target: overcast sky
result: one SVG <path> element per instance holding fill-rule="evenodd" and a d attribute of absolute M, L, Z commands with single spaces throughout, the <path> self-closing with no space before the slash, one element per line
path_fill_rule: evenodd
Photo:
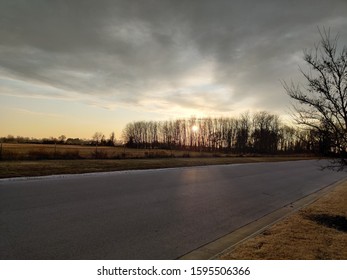
<path fill-rule="evenodd" d="M 92 133 L 100 130 L 106 134 L 115 131 L 118 136 L 126 123 L 135 120 L 158 120 L 194 116 L 237 116 L 240 112 L 264 110 L 285 115 L 289 110 L 289 100 L 281 85 L 281 81 L 300 81 L 298 67 L 302 64 L 303 50 L 312 48 L 319 40 L 318 28 L 330 28 L 333 35 L 340 33 L 340 43 L 347 45 L 347 0 L 242 0 L 238 1 L 230 0 L 186 0 L 92 1 L 86 0 L 52 1 L 0 0 L 0 137 L 9 134 L 40 137 L 65 135 L 73 137 L 91 137 Z"/>

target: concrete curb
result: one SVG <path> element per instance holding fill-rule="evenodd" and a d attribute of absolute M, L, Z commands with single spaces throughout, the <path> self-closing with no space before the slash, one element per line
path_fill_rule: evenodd
<path fill-rule="evenodd" d="M 293 213 L 314 202 L 319 198 L 339 185 L 347 182 L 347 179 L 343 179 L 327 186 L 315 192 L 289 204 L 279 209 L 274 211 L 269 214 L 234 231 L 220 238 L 202 246 L 178 258 L 181 260 L 200 260 L 215 259 L 227 251 L 231 250 L 238 245 L 246 240 L 263 232 L 264 230 Z"/>

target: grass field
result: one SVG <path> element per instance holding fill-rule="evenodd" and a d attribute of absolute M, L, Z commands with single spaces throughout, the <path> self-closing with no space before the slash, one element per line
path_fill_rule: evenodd
<path fill-rule="evenodd" d="M 322 259 L 335 260 L 340 259 L 347 260 L 347 181 L 345 181 L 330 192 L 322 197 L 312 204 L 305 208 L 277 223 L 259 235 L 246 241 L 219 258 L 224 259 L 261 260 L 275 260 L 279 259 L 290 260 L 311 260 Z"/>
<path fill-rule="evenodd" d="M 192 158 L 201 157 L 222 157 L 227 155 L 222 153 L 216 152 L 176 151 L 178 150 L 148 149 L 131 149 L 123 147 L 115 147 L 101 146 L 97 147 L 93 146 L 67 145 L 41 144 L 16 144 L 2 143 L 1 158 L 4 160 L 29 160 L 52 159 L 93 159 L 97 158 L 102 159 L 123 159 L 146 158 L 161 158 L 178 157 L 187 158 L 194 157 Z"/>
<path fill-rule="evenodd" d="M 257 156 L 247 157 L 221 153 L 209 152 L 204 152 L 165 150 L 155 149 L 151 150 L 145 149 L 129 149 L 122 147 L 101 147 L 85 146 L 63 145 L 25 144 L 2 144 L 1 158 L 0 163 L 0 178 L 4 178 L 30 176 L 38 176 L 58 174 L 69 174 L 126 170 L 179 167 L 224 164 L 281 161 L 308 159 L 313 157 L 301 156 L 271 156 L 265 157 Z"/>

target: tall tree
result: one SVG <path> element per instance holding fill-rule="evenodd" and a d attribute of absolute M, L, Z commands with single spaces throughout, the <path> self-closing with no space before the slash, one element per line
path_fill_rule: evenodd
<path fill-rule="evenodd" d="M 253 126 L 254 130 L 252 135 L 253 139 L 253 146 L 255 152 L 262 153 L 273 153 L 277 152 L 278 145 L 279 139 L 279 117 L 264 111 L 254 114 L 253 119 Z"/>
<path fill-rule="evenodd" d="M 338 36 L 332 38 L 329 30 L 319 30 L 321 39 L 318 45 L 312 50 L 304 52 L 304 60 L 309 67 L 308 71 L 300 70 L 306 81 L 306 88 L 292 82 L 289 86 L 286 82 L 283 85 L 288 95 L 299 103 L 294 108 L 296 112 L 296 121 L 300 124 L 315 130 L 318 134 L 320 138 L 320 151 L 338 156 L 340 167 L 347 166 L 347 157 L 346 153 L 347 149 L 347 47 L 338 45 Z"/>
<path fill-rule="evenodd" d="M 244 113 L 244 115 L 243 113 L 237 121 L 236 130 L 237 128 L 236 137 L 236 151 L 240 153 L 246 153 L 248 149 L 248 145 L 250 130 L 250 117 L 248 112 Z"/>
<path fill-rule="evenodd" d="M 114 146 L 116 141 L 115 134 L 114 132 L 111 132 L 109 140 L 107 141 L 107 145 L 112 146 Z"/>

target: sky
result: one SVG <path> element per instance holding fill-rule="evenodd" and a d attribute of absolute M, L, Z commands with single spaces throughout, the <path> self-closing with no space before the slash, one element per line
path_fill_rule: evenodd
<path fill-rule="evenodd" d="M 339 34 L 341 44 L 347 45 L 347 0 L 264 0 L 137 0 L 111 1 L 97 0 L 51 1 L 0 0 L 0 136 L 56 137 L 63 135 L 70 137 L 90 138 L 97 130 L 108 136 L 113 130 L 120 139 L 123 127 L 129 122 L 145 120 L 167 120 L 181 118 L 212 116 L 236 117 L 244 111 L 256 112 L 264 110 L 277 114 L 286 119 L 290 111 L 290 98 L 285 94 L 281 81 L 303 83 L 299 68 L 303 65 L 303 51 L 311 49 L 320 41 L 319 29 L 330 28 L 332 34 Z"/>

